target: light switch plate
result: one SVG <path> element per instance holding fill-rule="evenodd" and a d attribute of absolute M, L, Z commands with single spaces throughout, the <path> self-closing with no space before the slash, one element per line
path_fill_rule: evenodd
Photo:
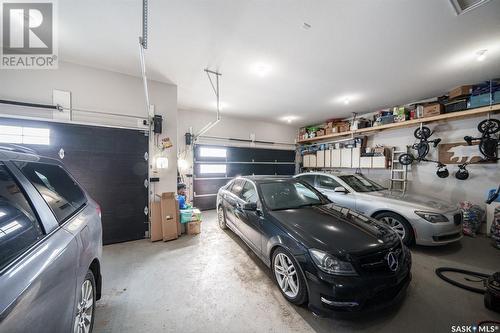
<path fill-rule="evenodd" d="M 67 121 L 71 120 L 71 92 L 69 91 L 55 90 L 54 88 L 52 98 L 53 96 L 53 105 L 57 105 L 61 106 L 64 110 L 53 110 L 53 119 L 58 120 L 67 120 Z"/>

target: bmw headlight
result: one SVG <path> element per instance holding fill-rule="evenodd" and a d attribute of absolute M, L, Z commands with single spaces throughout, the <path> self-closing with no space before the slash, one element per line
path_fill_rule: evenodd
<path fill-rule="evenodd" d="M 415 211 L 415 215 L 416 214 L 422 218 L 432 223 L 443 222 L 447 222 L 449 221 L 447 217 L 441 214 L 437 213 L 422 211 Z"/>
<path fill-rule="evenodd" d="M 322 251 L 314 249 L 310 249 L 309 252 L 313 260 L 318 267 L 318 268 L 327 273 L 331 274 L 347 276 L 353 276 L 357 274 L 352 265 L 348 262 L 342 261 L 333 256 L 326 253 Z"/>

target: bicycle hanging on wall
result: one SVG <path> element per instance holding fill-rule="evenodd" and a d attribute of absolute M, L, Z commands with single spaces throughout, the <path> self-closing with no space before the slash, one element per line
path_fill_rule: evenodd
<path fill-rule="evenodd" d="M 429 139 L 434 133 L 429 128 L 420 124 L 420 127 L 415 130 L 414 133 L 415 138 L 419 140 L 410 147 L 416 151 L 416 155 L 409 153 L 402 154 L 399 158 L 399 162 L 403 165 L 409 165 L 415 162 L 429 162 L 437 164 L 437 169 L 436 173 L 438 177 L 445 178 L 449 176 L 449 172 L 445 164 L 441 163 L 440 161 L 432 160 L 427 158 L 428 152 L 429 154 L 431 143 L 434 148 L 438 146 L 441 141 L 440 137 L 429 141 Z"/>
<path fill-rule="evenodd" d="M 498 153 L 498 148 L 500 145 L 500 135 L 496 134 L 500 132 L 500 120 L 496 119 L 489 119 L 482 120 L 477 126 L 478 130 L 481 134 L 481 137 L 464 136 L 464 140 L 471 146 L 473 142 L 479 140 L 479 150 L 483 156 L 481 160 L 473 162 L 468 162 L 458 165 L 459 170 L 455 174 L 456 178 L 460 180 L 466 180 L 469 176 L 469 172 L 466 168 L 468 165 L 473 164 L 489 162 L 494 162 L 499 160 Z"/>

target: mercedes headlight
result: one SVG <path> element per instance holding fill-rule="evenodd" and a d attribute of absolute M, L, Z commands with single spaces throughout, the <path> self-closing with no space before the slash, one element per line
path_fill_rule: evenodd
<path fill-rule="evenodd" d="M 357 274 L 352 265 L 348 262 L 342 261 L 333 256 L 326 253 L 322 251 L 314 249 L 310 249 L 309 252 L 314 262 L 318 267 L 321 270 L 327 273 L 331 274 L 347 276 L 353 276 Z"/>
<path fill-rule="evenodd" d="M 416 214 L 422 218 L 432 223 L 443 222 L 447 222 L 449 221 L 447 217 L 441 214 L 437 213 L 421 211 L 415 211 L 415 215 Z"/>

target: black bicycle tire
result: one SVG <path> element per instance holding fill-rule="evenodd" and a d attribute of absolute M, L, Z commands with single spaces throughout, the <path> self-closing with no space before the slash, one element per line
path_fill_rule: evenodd
<path fill-rule="evenodd" d="M 493 159 L 497 157 L 496 154 L 498 150 L 498 141 L 497 143 L 497 149 L 492 148 L 493 155 L 491 155 L 487 154 L 485 149 L 484 149 L 487 140 L 491 140 L 494 146 L 494 141 L 497 141 L 497 140 L 489 138 L 485 138 L 487 139 L 482 139 L 479 145 L 479 149 L 482 154 L 488 159 Z"/>
<path fill-rule="evenodd" d="M 494 119 L 486 119 L 482 121 L 478 124 L 478 131 L 484 134 L 485 133 L 491 135 L 492 135 L 500 131 L 500 120 L 496 119 L 492 118 Z M 482 125 L 488 123 L 488 122 L 495 123 L 497 124 L 496 129 L 495 131 L 490 131 L 486 132 L 482 129 Z"/>
<path fill-rule="evenodd" d="M 420 128 L 415 129 L 414 134 L 415 138 L 423 140 L 425 140 L 432 136 L 432 132 L 429 127 L 423 126 L 422 128 L 418 127 Z M 423 135 L 424 132 L 427 132 L 426 135 Z"/>
<path fill-rule="evenodd" d="M 473 287 L 460 283 L 445 276 L 442 272 L 454 272 L 472 276 L 479 277 L 488 278 L 490 275 L 482 273 L 466 270 L 456 268 L 446 267 L 440 267 L 435 270 L 436 275 L 443 280 L 457 287 L 473 292 L 481 294 L 485 294 L 486 289 L 482 289 Z"/>

